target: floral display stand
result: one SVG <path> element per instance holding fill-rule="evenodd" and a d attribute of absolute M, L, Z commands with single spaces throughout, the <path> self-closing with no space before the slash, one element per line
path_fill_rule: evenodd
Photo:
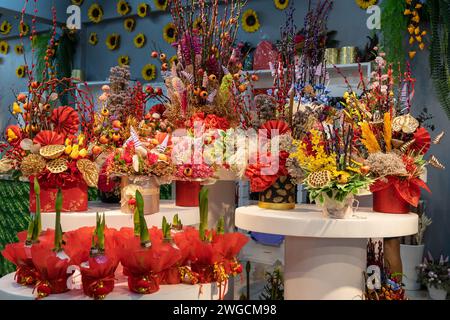
<path fill-rule="evenodd" d="M 405 236 L 417 233 L 418 225 L 418 216 L 414 214 L 388 214 L 376 213 L 369 209 L 359 209 L 351 218 L 340 220 L 323 217 L 322 209 L 314 205 L 298 205 L 295 210 L 285 211 L 266 210 L 255 206 L 236 208 L 235 226 L 246 230 L 286 235 L 285 252 L 285 300 L 349 300 L 362 299 L 364 286 L 363 273 L 366 268 L 366 261 L 367 257 L 366 248 L 368 238 L 381 238 Z"/>

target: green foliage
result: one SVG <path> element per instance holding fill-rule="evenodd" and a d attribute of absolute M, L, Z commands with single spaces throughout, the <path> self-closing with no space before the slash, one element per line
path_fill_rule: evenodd
<path fill-rule="evenodd" d="M 266 271 L 266 279 L 267 283 L 264 287 L 264 291 L 260 296 L 260 300 L 284 300 L 284 281 L 282 272 L 280 268 L 276 268 L 272 273 Z"/>
<path fill-rule="evenodd" d="M 217 234 L 224 234 L 225 232 L 225 223 L 224 218 L 225 217 L 221 216 L 218 221 L 217 224 L 217 229 L 216 227 Z"/>
<path fill-rule="evenodd" d="M 148 229 L 146 221 L 144 215 L 144 202 L 142 194 L 137 190 L 136 191 L 136 208 L 138 212 L 139 218 L 140 242 L 141 241 L 141 246 L 146 247 L 150 242 L 150 238 Z"/>
<path fill-rule="evenodd" d="M 352 175 L 347 184 L 339 184 L 335 179 L 323 188 L 313 188 L 306 186 L 309 192 L 311 201 L 318 201 L 323 204 L 324 200 L 323 197 L 325 193 L 329 198 L 334 199 L 340 202 L 344 201 L 347 196 L 351 194 L 357 194 L 360 190 L 368 187 L 373 181 L 367 177 L 358 175 Z"/>
<path fill-rule="evenodd" d="M 40 197 L 40 187 L 38 181 L 38 180 L 35 176 L 34 181 L 34 189 L 36 200 L 36 211 L 34 215 L 33 214 L 28 227 L 27 238 L 26 242 L 29 244 L 37 242 L 40 234 L 42 230 L 41 214 Z"/>
<path fill-rule="evenodd" d="M 55 221 L 55 228 L 54 247 L 54 251 L 58 252 L 62 251 L 63 241 L 62 236 L 63 238 L 63 234 L 61 224 L 61 217 L 62 205 L 63 201 L 61 188 L 58 188 L 58 189 L 55 202 L 55 210 L 56 214 Z"/>
<path fill-rule="evenodd" d="M 209 190 L 206 188 L 202 188 L 199 194 L 199 201 L 200 223 L 199 230 L 200 234 L 200 238 L 204 241 L 206 240 L 206 231 L 208 227 L 208 196 Z"/>

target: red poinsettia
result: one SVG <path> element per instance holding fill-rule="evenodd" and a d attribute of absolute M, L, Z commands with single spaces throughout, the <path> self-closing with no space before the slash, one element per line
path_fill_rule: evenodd
<path fill-rule="evenodd" d="M 401 198 L 416 208 L 420 199 L 421 191 L 421 187 L 431 193 L 431 191 L 426 184 L 426 183 L 419 178 L 415 177 L 411 178 L 403 178 L 395 176 L 390 176 L 383 179 L 378 179 L 371 185 L 370 190 L 372 193 L 383 190 L 392 186 Z"/>
<path fill-rule="evenodd" d="M 62 134 L 65 136 L 70 134 L 74 134 L 78 131 L 80 122 L 78 113 L 72 108 L 68 106 L 62 106 L 53 110 L 51 117 L 51 120 L 54 125 L 54 129 L 57 133 Z"/>

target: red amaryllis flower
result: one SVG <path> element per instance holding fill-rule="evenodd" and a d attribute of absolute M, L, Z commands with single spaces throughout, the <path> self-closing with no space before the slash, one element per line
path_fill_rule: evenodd
<path fill-rule="evenodd" d="M 39 144 L 43 147 L 49 145 L 63 145 L 65 141 L 64 140 L 64 136 L 54 131 L 46 130 L 42 131 L 40 131 L 35 137 L 33 140 L 33 143 L 38 144 Z"/>
<path fill-rule="evenodd" d="M 413 149 L 423 155 L 427 153 L 430 148 L 431 144 L 431 137 L 429 133 L 425 128 L 421 127 L 419 128 L 418 128 L 414 134 L 414 139 L 415 141 L 412 147 Z"/>
<path fill-rule="evenodd" d="M 68 106 L 62 106 L 53 110 L 51 120 L 54 125 L 54 130 L 58 133 L 62 134 L 65 136 L 70 134 L 74 134 L 78 131 L 80 123 L 78 113 L 72 108 Z"/>

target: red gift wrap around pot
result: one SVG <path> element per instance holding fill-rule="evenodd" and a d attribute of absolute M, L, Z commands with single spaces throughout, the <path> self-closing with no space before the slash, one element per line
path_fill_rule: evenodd
<path fill-rule="evenodd" d="M 95 278 L 85 275 L 81 271 L 82 275 L 82 280 L 83 292 L 88 296 L 95 299 L 104 299 L 106 295 L 112 292 L 114 288 L 115 282 L 114 273 L 107 277 L 101 278 L 102 279 Z"/>
<path fill-rule="evenodd" d="M 199 193 L 202 188 L 201 182 L 193 181 L 176 181 L 176 206 L 187 207 L 199 207 L 199 201 L 198 197 Z"/>
<path fill-rule="evenodd" d="M 62 208 L 62 212 L 80 212 L 87 211 L 88 207 L 88 187 L 84 181 L 79 181 L 76 185 L 68 187 L 62 187 L 62 195 L 63 201 Z M 55 212 L 55 202 L 58 188 L 53 188 L 43 187 L 41 183 L 40 192 L 41 212 Z M 30 179 L 30 212 L 35 212 L 36 208 L 36 198 L 34 190 L 34 180 Z"/>
<path fill-rule="evenodd" d="M 144 275 L 128 275 L 128 286 L 130 291 L 133 292 L 141 294 L 151 294 L 157 292 L 159 289 L 159 287 L 157 279 L 151 272 L 150 274 Z"/>
<path fill-rule="evenodd" d="M 410 204 L 401 197 L 393 185 L 386 188 L 379 191 L 373 192 L 373 211 L 382 213 L 401 214 L 405 214 L 410 212 Z"/>

